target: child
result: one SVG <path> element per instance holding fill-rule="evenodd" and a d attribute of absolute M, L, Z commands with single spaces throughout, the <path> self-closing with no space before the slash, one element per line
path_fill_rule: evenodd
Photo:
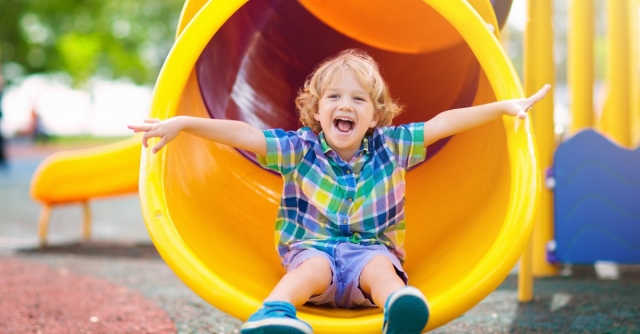
<path fill-rule="evenodd" d="M 295 101 L 303 127 L 297 131 L 269 130 L 262 131 L 241 121 L 196 118 L 181 116 L 162 121 L 151 119 L 144 125 L 128 126 L 136 132 L 145 131 L 142 141 L 146 148 L 149 137 L 161 138 L 151 151 L 155 153 L 183 131 L 217 142 L 255 153 L 263 167 L 279 172 L 283 177 L 284 185 L 276 226 L 278 251 L 287 272 L 264 301 L 262 308 L 252 315 L 242 327 L 242 333 L 312 333 L 311 327 L 296 317 L 296 307 L 305 303 L 350 308 L 361 306 L 383 306 L 384 318 L 383 333 L 420 333 L 429 319 L 429 309 L 426 299 L 419 290 L 407 285 L 408 277 L 401 267 L 405 256 L 403 248 L 405 234 L 404 195 L 406 170 L 424 160 L 427 146 L 438 140 L 494 120 L 504 115 L 525 118 L 528 110 L 548 92 L 548 84 L 530 98 L 496 102 L 484 105 L 445 111 L 428 121 L 399 126 L 391 126 L 392 119 L 401 112 L 401 107 L 393 100 L 374 60 L 362 51 L 346 50 L 321 64 L 307 81 Z"/>

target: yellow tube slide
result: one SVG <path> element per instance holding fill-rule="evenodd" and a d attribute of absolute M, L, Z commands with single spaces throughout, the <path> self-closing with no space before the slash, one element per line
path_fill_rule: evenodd
<path fill-rule="evenodd" d="M 138 189 L 137 182 L 139 178 L 140 149 L 139 145 L 141 136 L 134 136 L 129 139 L 119 142 L 98 147 L 68 151 L 58 152 L 51 155 L 44 160 L 33 175 L 30 190 L 32 198 L 42 203 L 51 205 L 85 201 L 94 198 L 136 193 Z"/>
<path fill-rule="evenodd" d="M 238 119 L 262 128 L 299 128 L 293 104 L 296 91 L 320 61 L 342 49 L 352 47 L 364 49 L 379 61 L 393 93 L 407 108 L 396 123 L 427 120 L 443 110 L 522 96 L 521 83 L 497 40 L 497 22 L 489 0 L 460 0 L 390 1 L 355 0 L 340 2 L 339 12 L 328 1 L 251 0 L 192 0 L 185 3 L 175 44 L 164 65 L 155 88 L 151 117 L 163 119 L 178 115 Z M 427 161 L 407 173 L 407 270 L 411 284 L 422 290 L 430 302 L 432 314 L 426 329 L 436 328 L 459 316 L 493 291 L 512 270 L 530 237 L 539 189 L 539 172 L 530 121 L 504 118 L 432 145 Z M 139 181 L 142 209 L 150 235 L 165 261 L 188 286 L 214 306 L 240 319 L 247 319 L 284 273 L 275 251 L 273 230 L 282 184 L 281 178 L 255 164 L 250 154 L 183 134 L 156 155 L 143 148 Z M 311 323 L 317 333 L 379 333 L 383 323 L 380 309 L 343 310 L 304 306 L 298 311 L 301 318 Z"/>

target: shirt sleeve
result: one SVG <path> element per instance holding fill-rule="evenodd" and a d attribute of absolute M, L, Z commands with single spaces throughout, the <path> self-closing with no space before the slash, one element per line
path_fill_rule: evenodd
<path fill-rule="evenodd" d="M 287 174 L 293 170 L 300 162 L 308 149 L 308 146 L 302 137 L 300 131 L 285 131 L 281 129 L 273 129 L 271 130 L 263 130 L 266 140 L 267 148 L 265 156 L 256 155 L 257 161 L 264 168 L 275 171 L 281 174 Z"/>
<path fill-rule="evenodd" d="M 408 169 L 425 160 L 427 150 L 424 144 L 424 125 L 423 121 L 418 123 L 412 123 L 405 125 L 384 127 L 383 131 L 386 143 L 390 149 L 401 167 Z"/>

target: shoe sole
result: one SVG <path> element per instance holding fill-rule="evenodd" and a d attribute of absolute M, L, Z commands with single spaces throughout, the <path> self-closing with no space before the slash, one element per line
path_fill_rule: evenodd
<path fill-rule="evenodd" d="M 411 291 L 409 287 L 404 293 L 398 293 L 389 301 L 389 305 L 393 305 L 387 311 L 387 322 L 383 330 L 383 334 L 420 334 L 428 322 L 430 311 L 426 300 L 419 291 Z"/>
<path fill-rule="evenodd" d="M 246 323 L 241 326 L 241 333 L 244 334 L 313 334 L 312 329 L 300 321 L 291 319 L 275 318 L 267 319 Z"/>

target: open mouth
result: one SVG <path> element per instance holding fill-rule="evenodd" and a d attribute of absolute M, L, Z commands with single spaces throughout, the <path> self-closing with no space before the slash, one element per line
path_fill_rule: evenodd
<path fill-rule="evenodd" d="M 336 129 L 340 132 L 345 134 L 351 132 L 351 130 L 355 127 L 355 123 L 353 120 L 346 118 L 336 118 L 334 121 L 334 125 Z"/>

